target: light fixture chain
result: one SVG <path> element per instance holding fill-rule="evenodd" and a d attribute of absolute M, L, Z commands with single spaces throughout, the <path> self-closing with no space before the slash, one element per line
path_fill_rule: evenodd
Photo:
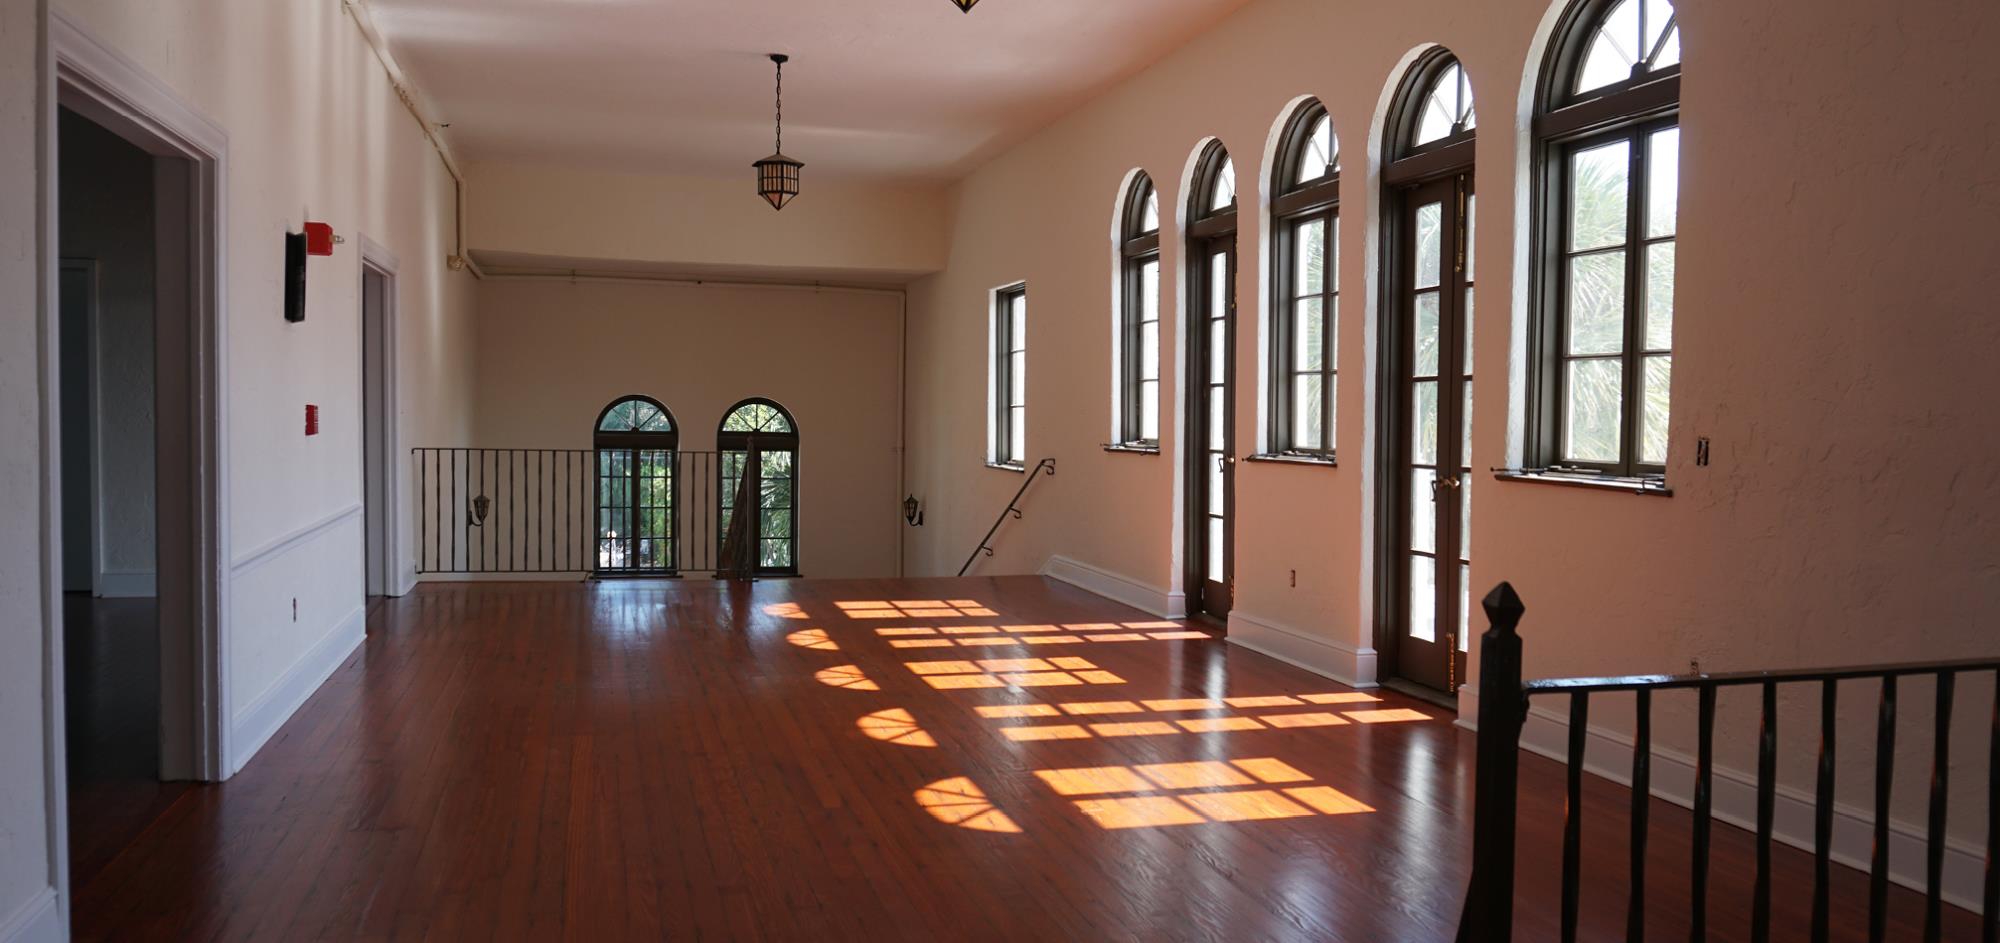
<path fill-rule="evenodd" d="M 776 64 L 776 151 L 782 154 L 782 78 L 783 62 L 779 60 Z"/>

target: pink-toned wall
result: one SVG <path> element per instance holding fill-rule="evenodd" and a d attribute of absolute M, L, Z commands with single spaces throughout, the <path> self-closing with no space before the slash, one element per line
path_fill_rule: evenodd
<path fill-rule="evenodd" d="M 2000 248 L 2000 118 L 1977 104 L 2000 97 L 2000 74 L 1983 65 L 1983 50 L 2000 35 L 2000 7 L 1978 0 L 1885 4 L 1853 0 L 1681 0 L 1684 45 L 1682 225 L 1668 499 L 1473 478 L 1473 585 L 1512 581 L 1530 606 L 1524 628 L 1530 677 L 1730 669 L 1951 658 L 2000 653 L 2000 431 L 1989 406 L 2000 390 L 2000 320 L 1992 316 L 1990 262 Z M 1239 465 L 1236 605 L 1230 636 L 1350 681 L 1373 681 L 1376 319 L 1381 114 L 1405 64 L 1430 43 L 1446 44 L 1467 66 L 1478 104 L 1477 363 L 1473 466 L 1515 465 L 1520 455 L 1529 86 L 1556 9 L 1546 0 L 1262 0 L 975 173 L 952 193 L 949 263 L 911 288 L 909 486 L 929 503 L 929 525 L 906 536 L 911 574 L 952 573 L 1021 480 L 984 466 L 987 290 L 1022 279 L 1030 289 L 1028 458 L 1057 457 L 1060 474 L 1036 485 L 1024 522 L 1008 524 L 980 574 L 1052 570 L 1164 611 L 1178 604 L 1182 428 L 1177 341 L 1166 341 L 1164 455 L 1108 454 L 1114 269 L 1110 232 L 1120 182 L 1137 166 L 1158 182 L 1164 211 L 1178 217 L 1192 153 L 1211 134 L 1232 149 L 1241 183 L 1237 453 L 1258 451 L 1267 271 L 1263 183 L 1276 123 L 1303 94 L 1326 102 L 1343 145 L 1337 468 Z M 1990 676 L 1961 683 L 1952 830 L 1963 858 L 1983 819 L 1984 724 L 1993 706 Z M 1928 685 L 1906 691 L 1898 821 L 1920 823 L 1928 762 Z M 1867 796 L 1874 687 L 1858 684 L 1843 703 L 1841 792 L 1852 813 Z M 1816 692 L 1794 692 L 1781 707 L 1786 782 L 1810 786 Z M 1723 764 L 1753 770 L 1754 704 L 1725 697 Z M 1686 705 L 1661 704 L 1657 734 L 1671 750 L 1691 747 Z M 1601 704 L 1596 717 L 1609 750 L 1628 723 L 1623 704 Z M 1184 279 L 1175 222 L 1166 225 L 1164 270 Z M 1162 305 L 1171 338 L 1184 304 L 1172 289 Z M 1693 466 L 1696 437 L 1713 440 L 1713 465 Z"/>
<path fill-rule="evenodd" d="M 897 450 L 901 297 L 896 293 L 756 287 L 698 287 L 669 284 L 491 278 L 479 287 L 477 419 L 473 441 L 424 443 L 509 448 L 591 448 L 593 423 L 605 406 L 626 395 L 649 395 L 667 406 L 681 426 L 682 449 L 712 452 L 718 426 L 729 407 L 753 396 L 775 400 L 793 413 L 801 435 L 798 490 L 800 572 L 808 577 L 882 577 L 895 575 L 901 522 Z"/>

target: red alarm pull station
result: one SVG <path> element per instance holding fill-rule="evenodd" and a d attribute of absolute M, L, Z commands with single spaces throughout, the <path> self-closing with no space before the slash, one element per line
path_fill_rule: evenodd
<path fill-rule="evenodd" d="M 307 238 L 307 251 L 310 256 L 331 256 L 334 251 L 334 245 L 341 240 L 334 232 L 330 224 L 318 222 L 305 222 L 304 231 Z"/>
<path fill-rule="evenodd" d="M 319 421 L 318 406 L 309 403 L 305 407 L 305 435 L 314 436 L 319 433 Z"/>

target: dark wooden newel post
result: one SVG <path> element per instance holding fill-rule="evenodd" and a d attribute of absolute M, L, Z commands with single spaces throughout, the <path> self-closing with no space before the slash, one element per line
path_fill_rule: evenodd
<path fill-rule="evenodd" d="M 1457 937 L 1459 943 L 1506 943 L 1511 940 L 1518 759 L 1518 743 L 1528 704 L 1522 684 L 1522 642 L 1516 631 L 1526 608 L 1510 584 L 1502 581 L 1481 601 L 1491 627 L 1481 636 L 1473 865 L 1471 882 Z"/>

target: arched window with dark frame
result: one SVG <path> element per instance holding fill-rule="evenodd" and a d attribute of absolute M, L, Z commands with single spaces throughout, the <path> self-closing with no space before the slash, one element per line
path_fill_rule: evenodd
<path fill-rule="evenodd" d="M 1470 503 L 1473 386 L 1474 184 L 1475 111 L 1470 80 L 1455 54 L 1435 46 L 1415 58 L 1391 102 L 1383 137 L 1383 199 L 1384 291 L 1380 325 L 1384 369 L 1378 428 L 1382 471 L 1377 640 L 1385 674 L 1448 694 L 1463 677 L 1469 632 Z"/>
<path fill-rule="evenodd" d="M 593 428 L 597 530 L 597 573 L 668 575 L 677 572 L 677 483 L 674 475 L 678 445 L 678 427 L 666 407 L 652 398 L 634 395 L 619 399 L 602 410 Z"/>
<path fill-rule="evenodd" d="M 1121 295 L 1119 308 L 1118 413 L 1117 443 L 1140 449 L 1157 449 L 1159 441 L 1160 392 L 1160 220 L 1157 191 L 1145 171 L 1136 171 L 1128 185 L 1120 216 Z"/>
<path fill-rule="evenodd" d="M 1680 34 L 1671 0 L 1578 0 L 1560 17 L 1540 76 L 1534 130 L 1536 165 L 1532 329 L 1526 446 L 1529 466 L 1558 474 L 1663 480 L 1666 460 L 1671 375 L 1678 189 Z"/>
<path fill-rule="evenodd" d="M 1235 450 L 1234 393 L 1238 202 L 1235 167 L 1229 153 L 1220 140 L 1210 140 L 1198 153 L 1188 195 L 1185 256 L 1188 276 L 1186 327 L 1186 480 L 1189 484 L 1184 557 L 1189 610 L 1225 619 L 1233 606 L 1233 533 Z"/>
<path fill-rule="evenodd" d="M 1281 137 L 1273 170 L 1272 226 L 1273 302 L 1270 326 L 1271 366 L 1269 449 L 1275 453 L 1333 461 L 1337 370 L 1339 187 L 1340 163 L 1338 140 L 1325 106 L 1310 99 L 1296 108 Z"/>
<path fill-rule="evenodd" d="M 751 398 L 736 404 L 725 415 L 716 434 L 722 480 L 718 489 L 718 549 L 735 514 L 740 480 L 747 474 L 752 478 L 749 491 L 757 503 L 758 574 L 776 576 L 798 575 L 797 479 L 800 436 L 792 414 L 771 399 Z M 755 468 L 749 467 L 748 454 L 753 438 L 760 456 Z"/>

